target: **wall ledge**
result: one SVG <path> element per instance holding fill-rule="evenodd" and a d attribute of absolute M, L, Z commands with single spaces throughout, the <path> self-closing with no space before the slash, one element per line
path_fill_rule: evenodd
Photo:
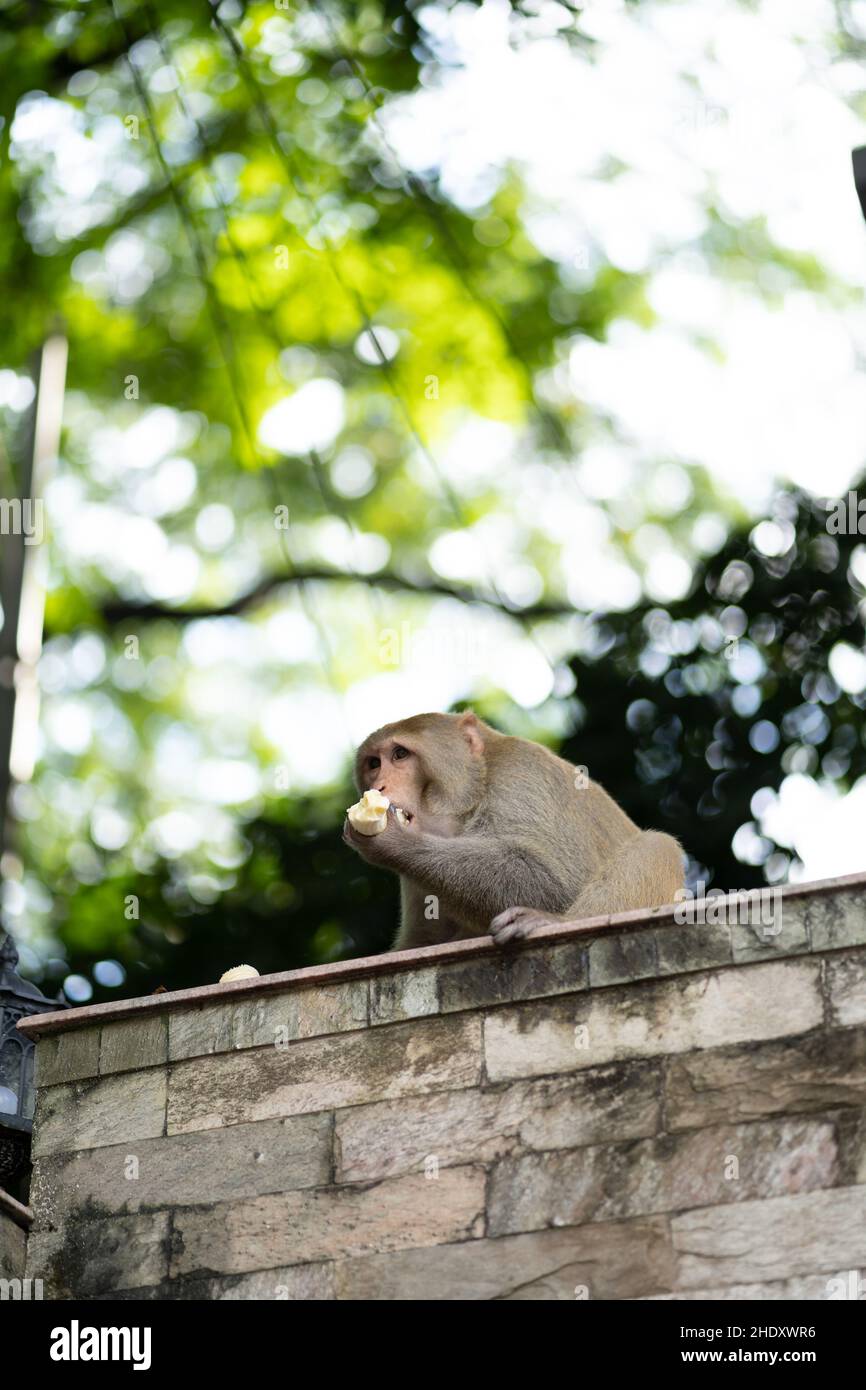
<path fill-rule="evenodd" d="M 261 996 L 419 970 L 455 962 L 513 959 L 518 953 L 599 937 L 629 936 L 645 928 L 682 930 L 682 908 L 697 912 L 706 899 L 585 919 L 575 923 L 541 928 L 530 937 L 502 951 L 486 936 L 411 950 L 385 953 L 222 984 L 216 984 L 34 1015 L 20 1021 L 17 1028 L 33 1039 L 119 1021 L 150 1018 L 177 1009 L 221 1003 L 243 1003 Z M 866 892 L 866 872 L 776 888 L 768 887 L 731 893 L 712 900 L 715 912 L 732 910 L 758 893 L 769 895 L 775 903 L 798 905 L 849 892 Z M 787 954 L 773 950 L 753 959 Z M 839 948 L 854 943 L 842 941 Z M 747 963 L 743 959 L 729 963 Z"/>
<path fill-rule="evenodd" d="M 579 1284 L 595 1299 L 731 1297 L 829 1298 L 840 1271 L 866 1269 L 866 1134 L 866 874 L 779 889 L 759 889 L 552 927 L 503 952 L 483 938 L 62 1013 L 36 1045 L 31 1229 L 26 1233 L 0 1210 L 6 1267 L 44 1281 L 47 1298 L 74 1299 L 573 1300 Z M 739 1166 L 734 1183 L 722 1158 L 733 1154 Z M 39 1015 L 26 1026 L 38 1034 L 47 1021 Z"/>

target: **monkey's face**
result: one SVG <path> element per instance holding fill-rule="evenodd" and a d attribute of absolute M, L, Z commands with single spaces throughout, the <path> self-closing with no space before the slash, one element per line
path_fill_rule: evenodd
<path fill-rule="evenodd" d="M 361 792 L 373 789 L 380 791 L 420 829 L 440 834 L 453 834 L 477 803 L 482 761 L 481 746 L 472 733 L 467 733 L 466 722 L 475 719 L 469 714 L 462 717 L 431 714 L 412 717 L 400 724 L 388 725 L 369 736 L 359 748 L 356 763 L 356 784 Z"/>
<path fill-rule="evenodd" d="M 381 735 L 372 735 L 359 751 L 358 766 L 358 781 L 361 792 L 374 789 L 387 796 L 393 805 L 403 810 L 410 822 L 417 819 L 422 813 L 425 787 L 427 780 L 423 762 L 416 751 L 400 741 L 397 737 L 383 731 Z"/>

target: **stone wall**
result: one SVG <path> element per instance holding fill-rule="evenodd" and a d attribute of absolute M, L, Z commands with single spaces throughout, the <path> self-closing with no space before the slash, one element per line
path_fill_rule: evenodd
<path fill-rule="evenodd" d="M 39 1039 L 28 1276 L 44 1279 L 47 1298 L 372 1299 L 817 1299 L 838 1296 L 831 1281 L 866 1266 L 866 880 L 860 877 L 783 891 L 771 911 L 728 898 L 711 908 L 709 923 L 680 924 L 670 908 L 549 929 L 506 955 L 485 939 L 33 1018 L 24 1027 Z"/>

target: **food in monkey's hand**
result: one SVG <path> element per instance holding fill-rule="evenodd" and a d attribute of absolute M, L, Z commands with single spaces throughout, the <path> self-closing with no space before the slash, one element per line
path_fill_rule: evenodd
<path fill-rule="evenodd" d="M 348 808 L 347 815 L 351 826 L 360 833 L 369 836 L 379 835 L 387 828 L 387 813 L 391 804 L 388 798 L 376 790 L 367 790 L 360 801 Z M 394 807 L 395 816 L 401 824 L 405 824 L 407 819 L 400 807 Z"/>
<path fill-rule="evenodd" d="M 226 983 L 242 979 L 254 978 L 259 977 L 259 971 L 253 967 L 247 964 L 241 964 L 226 971 L 220 978 L 219 983 Z"/>
<path fill-rule="evenodd" d="M 389 799 L 376 790 L 367 790 L 359 801 L 348 808 L 347 817 L 353 828 L 362 834 L 372 836 L 383 832 L 387 826 L 387 813 L 390 803 Z"/>

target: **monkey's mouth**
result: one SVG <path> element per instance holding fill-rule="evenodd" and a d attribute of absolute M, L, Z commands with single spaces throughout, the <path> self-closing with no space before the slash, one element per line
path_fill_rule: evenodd
<path fill-rule="evenodd" d="M 396 819 L 403 824 L 410 824 L 414 819 L 413 813 L 393 803 L 392 806 Z"/>

